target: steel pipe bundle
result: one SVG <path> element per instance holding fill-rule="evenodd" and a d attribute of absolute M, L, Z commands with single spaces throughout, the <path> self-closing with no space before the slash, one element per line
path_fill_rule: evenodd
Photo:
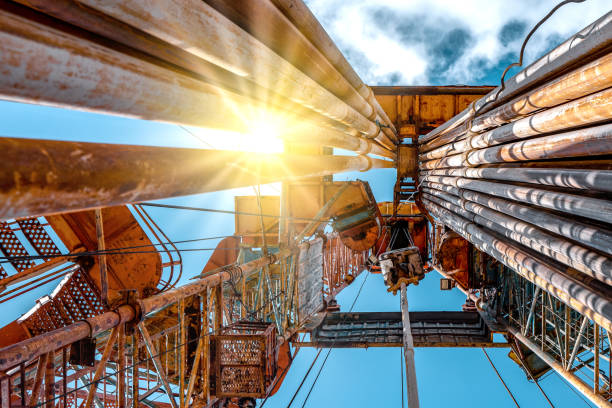
<path fill-rule="evenodd" d="M 340 69 L 329 57 L 330 47 L 320 50 L 320 43 L 312 41 L 312 31 L 307 36 L 283 13 L 283 8 L 266 0 L 255 7 L 271 19 L 285 36 L 284 51 L 277 37 L 274 43 L 266 30 L 249 30 L 257 24 L 256 15 L 244 15 L 238 20 L 236 13 L 255 9 L 250 2 L 197 1 L 189 0 L 122 1 L 66 0 L 51 2 L 40 0 L 17 0 L 22 6 L 9 2 L 0 3 L 0 58 L 5 69 L 0 76 L 0 97 L 20 102 L 37 103 L 174 123 L 248 132 L 254 118 L 267 117 L 266 113 L 272 111 L 287 117 L 296 125 L 291 128 L 305 127 L 298 137 L 310 143 L 341 148 L 393 158 L 396 139 L 389 122 L 367 88 L 350 72 Z M 311 59 L 293 58 L 304 50 Z M 310 138 L 313 130 L 329 137 Z M 319 23 L 311 15 L 308 27 Z M 298 52 L 287 50 L 293 46 L 297 47 Z"/>
<path fill-rule="evenodd" d="M 612 294 L 612 128 L 612 12 L 603 17 L 507 81 L 505 88 L 498 88 L 468 109 L 419 140 L 419 191 L 424 207 L 438 220 L 463 236 L 483 251 L 493 256 L 542 288 L 603 325 L 612 326 L 609 305 Z"/>

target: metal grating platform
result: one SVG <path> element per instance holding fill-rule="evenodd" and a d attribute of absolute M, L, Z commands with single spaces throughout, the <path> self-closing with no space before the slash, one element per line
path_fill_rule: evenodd
<path fill-rule="evenodd" d="M 369 347 L 402 347 L 402 319 L 401 312 L 371 312 L 367 313 L 336 313 L 328 314 L 320 325 L 311 332 L 311 343 L 302 345 L 310 345 L 318 347 L 348 348 Z M 482 319 L 477 312 L 410 312 L 412 334 L 415 347 L 491 347 L 504 346 L 504 343 L 493 343 L 491 333 Z"/>

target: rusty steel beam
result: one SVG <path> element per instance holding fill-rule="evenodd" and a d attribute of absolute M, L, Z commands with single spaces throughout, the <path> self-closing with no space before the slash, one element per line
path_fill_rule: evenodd
<path fill-rule="evenodd" d="M 501 85 L 494 89 L 481 99 L 442 125 L 435 129 L 419 140 L 419 144 L 424 144 L 450 131 L 463 124 L 472 117 L 475 110 L 484 113 L 505 103 L 512 98 L 561 74 L 573 68 L 578 65 L 582 65 L 606 53 L 612 44 L 612 12 L 609 12 L 577 33 L 518 73 L 505 81 L 503 92 Z M 487 104 L 483 110 L 482 107 Z"/>
<path fill-rule="evenodd" d="M 589 190 L 607 192 L 612 192 L 612 171 L 606 170 L 591 170 L 560 168 L 536 168 L 514 167 L 480 167 L 478 168 L 438 169 L 430 171 L 420 171 L 420 178 L 425 181 L 429 179 L 429 176 L 451 176 L 478 179 L 520 182 L 532 184 L 539 184 L 565 188 Z"/>
<path fill-rule="evenodd" d="M 46 333 L 0 349 L 0 371 L 5 371 L 20 364 L 33 359 L 43 354 L 66 346 L 86 337 L 94 337 L 102 332 L 159 310 L 177 302 L 182 299 L 199 294 L 207 288 L 216 286 L 231 279 L 237 280 L 242 276 L 295 253 L 296 248 L 285 248 L 277 253 L 242 264 L 218 270 L 212 274 L 208 273 L 193 282 L 177 288 L 137 301 L 136 305 L 122 305 L 111 311 L 72 324 L 63 328 Z"/>
<path fill-rule="evenodd" d="M 482 251 L 487 253 L 513 269 L 520 275 L 558 298 L 571 307 L 608 329 L 612 329 L 612 303 L 607 296 L 595 291 L 590 287 L 581 282 L 570 279 L 554 267 L 551 262 L 541 260 L 520 246 L 500 239 L 490 233 L 486 229 L 479 227 L 457 214 L 442 207 L 424 197 L 423 202 L 426 208 L 437 218 L 472 243 Z"/>
<path fill-rule="evenodd" d="M 597 407 L 610 407 L 611 405 L 608 400 L 598 393 L 594 392 L 593 388 L 580 379 L 574 374 L 567 370 L 558 362 L 547 353 L 543 351 L 540 347 L 527 337 L 511 326 L 507 326 L 506 328 L 509 333 L 526 346 L 543 361 L 560 375 L 574 387 L 594 403 Z"/>
<path fill-rule="evenodd" d="M 259 154 L 224 151 L 68 142 L 29 139 L 1 138 L 0 145 L 5 157 L 1 164 L 0 195 L 3 204 L 0 208 L 0 218 L 4 219 L 71 211 L 208 192 L 310 176 L 321 176 L 350 171 L 365 171 L 371 168 L 392 168 L 393 162 L 370 158 L 366 156 L 315 156 L 280 154 Z"/>

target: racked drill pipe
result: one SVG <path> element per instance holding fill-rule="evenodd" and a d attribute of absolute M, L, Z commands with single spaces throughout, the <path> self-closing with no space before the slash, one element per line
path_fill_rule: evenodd
<path fill-rule="evenodd" d="M 426 170 L 479 165 L 486 164 L 521 161 L 542 160 L 590 156 L 599 156 L 612 154 L 612 124 L 608 124 L 547 136 L 539 137 L 517 142 L 470 151 L 467 153 L 450 155 L 443 158 L 425 161 L 418 166 Z"/>
<path fill-rule="evenodd" d="M 608 284 L 612 286 L 612 260 L 595 252 L 548 233 L 532 225 L 486 207 L 440 191 L 427 188 L 423 188 L 424 197 L 437 204 L 487 228 L 488 228 L 569 266 L 585 274 Z"/>
<path fill-rule="evenodd" d="M 428 171 L 421 171 L 419 174 L 422 180 L 428 180 L 430 176 L 445 176 L 464 177 L 476 179 L 482 179 L 510 181 L 537 184 L 576 189 L 581 189 L 608 192 L 612 192 L 612 171 L 608 170 L 591 170 L 556 168 L 534 168 L 512 167 L 482 167 L 478 168 L 440 169 Z"/>
<path fill-rule="evenodd" d="M 439 206 L 431 201 L 424 198 L 423 202 L 426 208 L 435 216 L 481 250 L 487 253 L 513 269 L 522 276 L 563 301 L 576 310 L 592 319 L 607 329 L 612 329 L 612 302 L 585 285 L 572 280 L 565 276 L 553 267 L 523 249 L 519 246 L 499 239 L 482 228 L 478 227 L 464 218 Z"/>
<path fill-rule="evenodd" d="M 229 151 L 69 142 L 28 139 L 0 138 L 0 148 L 5 158 L 0 165 L 0 219 L 47 214 L 116 205 L 207 192 L 305 177 L 323 176 L 348 171 L 365 171 L 371 168 L 393 168 L 393 162 L 361 156 L 318 156 L 282 154 L 259 154 Z"/>
<path fill-rule="evenodd" d="M 226 129 L 244 132 L 249 130 L 240 113 L 230 107 L 239 106 L 263 116 L 265 110 L 250 99 L 227 91 L 187 76 L 63 33 L 58 30 L 24 18 L 0 9 L 0 98 L 12 101 L 42 104 L 165 122 Z"/>
<path fill-rule="evenodd" d="M 389 129 L 395 134 L 396 130 L 393 124 L 389 119 L 387 115 L 375 98 L 370 88 L 364 84 L 353 68 L 348 62 L 324 29 L 302 0 L 271 0 L 291 21 L 308 39 L 312 44 L 320 50 L 323 54 L 362 96 L 367 99 L 384 121 L 384 124 L 390 127 Z"/>
<path fill-rule="evenodd" d="M 314 81 L 210 6 L 202 2 L 158 0 L 148 2 L 142 1 L 125 2 L 116 0 L 79 0 L 79 2 L 126 23 L 213 63 L 238 75 L 243 76 L 266 88 L 271 89 L 292 101 L 354 128 L 368 137 L 378 137 L 382 143 L 392 147 L 394 143 L 381 133 L 377 125 Z"/>
<path fill-rule="evenodd" d="M 612 44 L 612 12 L 609 12 L 571 37 L 567 40 L 512 77 L 506 80 L 503 92 L 499 86 L 474 104 L 474 109 L 470 107 L 435 129 L 419 140 L 420 145 L 444 134 L 466 122 L 475 110 L 482 114 L 506 102 L 511 98 L 525 92 L 530 88 L 539 84 L 578 64 L 588 60 L 590 56 L 601 53 Z M 487 103 L 484 109 L 480 108 Z"/>
<path fill-rule="evenodd" d="M 427 154 L 421 154 L 418 159 L 423 160 L 466 151 L 471 148 L 478 149 L 542 134 L 549 133 L 582 126 L 592 125 L 598 122 L 610 120 L 612 116 L 612 88 L 610 88 L 532 115 L 483 133 L 472 136 L 447 148 L 443 147 Z M 421 151 L 427 151 L 454 141 L 454 139 L 443 136 L 421 147 Z"/>
<path fill-rule="evenodd" d="M 327 59 L 291 22 L 270 0 L 261 0 L 256 2 L 249 0 L 206 0 L 205 2 L 213 7 L 236 24 L 248 32 L 275 52 L 338 97 L 346 102 L 369 119 L 385 124 L 384 120 L 378 115 L 376 111 L 337 70 Z M 361 110 L 365 103 L 366 109 Z M 263 20 L 267 24 L 261 24 Z"/>
<path fill-rule="evenodd" d="M 262 267 L 273 263 L 294 253 L 296 249 L 286 248 L 274 254 L 223 270 L 214 275 L 206 277 L 165 292 L 137 301 L 137 307 L 129 305 L 123 305 L 114 310 L 72 324 L 63 328 L 57 329 L 0 349 L 0 371 L 4 372 L 11 368 L 28 361 L 48 352 L 62 348 L 84 338 L 93 337 L 120 324 L 143 318 L 147 315 L 186 298 L 197 294 L 209 287 L 213 287 L 230 280 L 237 281 L 242 276 Z"/>
<path fill-rule="evenodd" d="M 535 208 L 522 205 L 498 198 L 467 190 L 459 190 L 458 188 L 443 184 L 428 182 L 423 182 L 421 185 L 448 192 L 457 196 L 511 216 L 551 232 L 568 238 L 578 242 L 584 245 L 601 251 L 612 256 L 612 233 L 603 229 L 597 228 L 581 222 L 573 220 L 570 223 L 567 218 L 563 217 Z"/>
<path fill-rule="evenodd" d="M 612 53 L 602 57 L 571 72 L 561 76 L 538 88 L 523 95 L 517 97 L 505 104 L 475 118 L 471 127 L 471 132 L 478 132 L 504 124 L 516 118 L 530 114 L 544 108 L 550 108 L 582 97 L 609 87 L 612 83 Z"/>
<path fill-rule="evenodd" d="M 499 126 L 518 118 L 546 108 L 550 108 L 608 88 L 612 82 L 612 53 L 575 70 L 552 80 L 544 85 L 517 97 L 501 106 L 481 115 L 476 116 L 471 123 L 471 132 L 481 132 L 489 128 Z M 469 121 L 444 134 L 443 140 L 454 140 L 465 134 Z M 429 143 L 425 143 L 422 148 L 426 150 Z"/>
<path fill-rule="evenodd" d="M 543 190 L 533 187 L 527 187 L 488 181 L 458 177 L 458 178 L 430 176 L 429 179 L 434 180 L 460 188 L 472 190 L 527 203 L 542 207 L 609 223 L 612 223 L 612 202 L 608 200 L 588 197 L 559 192 Z"/>
<path fill-rule="evenodd" d="M 272 97 L 271 91 L 260 86 L 247 79 L 234 74 L 197 56 L 123 23 L 77 3 L 73 0 L 57 0 L 50 2 L 43 0 L 18 0 L 20 3 L 70 24 L 92 32 L 104 38 L 129 47 L 121 49 L 122 52 L 158 65 L 163 68 L 179 71 L 183 75 L 191 76 L 197 80 L 201 80 L 254 99 L 255 103 L 265 103 L 265 109 L 281 109 L 284 123 L 291 123 L 291 128 L 309 128 L 310 133 L 300 135 L 306 143 L 310 142 L 310 134 L 332 132 L 355 136 L 360 134 L 355 130 L 350 130 L 337 122 L 332 120 L 276 94 Z M 358 146 L 356 151 L 365 151 L 363 142 L 364 138 L 350 141 L 352 146 Z M 12 4 L 10 9 L 17 13 L 27 14 L 28 10 Z M 235 118 L 240 123 L 258 120 L 256 113 L 253 117 Z M 334 138 L 338 144 L 346 139 L 339 135 Z M 325 130 L 311 128 L 316 124 L 325 126 Z M 234 107 L 228 103 L 225 108 L 234 112 Z M 351 150 L 355 147 L 331 146 Z M 380 149 L 377 144 L 371 148 L 373 152 Z M 387 157 L 394 157 L 388 154 L 374 153 Z M 299 126 L 293 125 L 299 122 Z M 217 125 L 223 127 L 223 123 Z M 87 38 L 87 34 L 82 34 Z"/>

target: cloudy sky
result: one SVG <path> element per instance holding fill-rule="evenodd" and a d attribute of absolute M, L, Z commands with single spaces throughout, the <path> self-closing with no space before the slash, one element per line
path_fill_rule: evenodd
<path fill-rule="evenodd" d="M 473 0 L 469 1 L 435 0 L 306 0 L 307 4 L 365 82 L 371 85 L 400 85 L 498 84 L 500 75 L 508 64 L 515 61 L 524 38 L 529 31 L 559 1 L 519 0 Z M 580 4 L 567 4 L 555 13 L 537 32 L 528 43 L 525 60 L 529 63 L 611 9 L 611 2 L 603 0 L 588 0 Z"/>

